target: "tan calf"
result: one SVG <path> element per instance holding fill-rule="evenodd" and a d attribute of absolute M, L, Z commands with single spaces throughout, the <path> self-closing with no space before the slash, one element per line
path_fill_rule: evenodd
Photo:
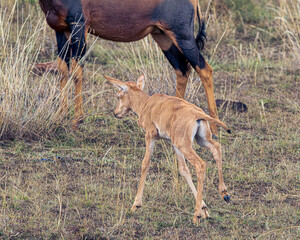
<path fill-rule="evenodd" d="M 142 164 L 141 178 L 136 197 L 131 211 L 133 211 L 142 206 L 142 197 L 146 176 L 149 169 L 151 157 L 156 139 L 166 139 L 171 141 L 176 153 L 178 160 L 179 170 L 181 174 L 186 180 L 194 195 L 196 200 L 196 204 L 193 222 L 198 224 L 200 217 L 205 218 L 210 217 L 207 208 L 202 198 L 202 194 L 206 168 L 206 164 L 197 154 L 192 147 L 193 140 L 195 139 L 199 145 L 206 147 L 210 149 L 217 164 L 219 179 L 219 192 L 226 202 L 231 199 L 223 180 L 221 150 L 219 143 L 212 140 L 212 135 L 209 124 L 212 123 L 222 127 L 230 133 L 229 128 L 223 123 L 205 114 L 203 110 L 196 106 L 182 99 L 161 94 L 147 95 L 143 90 L 145 82 L 144 74 L 138 78 L 137 83 L 129 81 L 125 83 L 116 79 L 106 76 L 105 77 L 109 82 L 119 89 L 118 95 L 119 101 L 118 105 L 114 111 L 116 118 L 122 118 L 130 111 L 134 112 L 139 116 L 138 123 L 145 131 L 146 152 Z M 194 166 L 197 174 L 197 191 L 194 185 L 184 157 Z"/>

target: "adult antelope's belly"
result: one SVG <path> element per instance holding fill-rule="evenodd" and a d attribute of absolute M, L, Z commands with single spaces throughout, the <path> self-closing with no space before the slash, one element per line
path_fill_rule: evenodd
<path fill-rule="evenodd" d="M 110 22 L 102 21 L 96 22 L 96 23 L 92 21 L 89 27 L 90 27 L 90 33 L 94 35 L 98 36 L 104 39 L 115 41 L 126 42 L 130 42 L 139 40 L 143 38 L 149 34 L 153 29 L 155 27 L 151 26 L 146 26 L 142 24 L 127 22 Z"/>
<path fill-rule="evenodd" d="M 153 1 L 147 1 L 142 0 L 138 1 L 118 1 L 114 0 L 110 1 L 103 1 L 89 2 L 92 0 L 87 0 L 87 1 L 83 8 L 86 19 L 90 28 L 90 33 L 91 33 L 105 39 L 109 40 L 126 42 L 135 41 L 143 38 L 151 32 L 154 28 L 153 23 L 151 19 L 152 13 L 154 8 Z M 148 2 L 149 5 L 145 4 Z"/>

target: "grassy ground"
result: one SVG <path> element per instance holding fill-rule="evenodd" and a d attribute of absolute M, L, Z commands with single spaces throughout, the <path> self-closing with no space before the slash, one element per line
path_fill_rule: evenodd
<path fill-rule="evenodd" d="M 228 204 L 219 197 L 217 168 L 210 152 L 195 146 L 198 153 L 207 163 L 204 197 L 212 217 L 197 226 L 192 224 L 195 201 L 191 192 L 183 178 L 179 175 L 173 150 L 168 142 L 158 141 L 155 150 L 145 188 L 142 208 L 134 214 L 130 212 L 139 182 L 141 163 L 145 150 L 142 130 L 136 125 L 136 116 L 131 115 L 121 120 L 115 119 L 111 113 L 117 102 L 112 88 L 104 80 L 102 73 L 124 80 L 135 80 L 143 71 L 148 79 L 146 89 L 148 93 L 160 92 L 175 95 L 175 75 L 151 37 L 131 44 L 114 43 L 89 37 L 89 52 L 85 61 L 84 106 L 86 118 L 79 131 L 71 131 L 70 124 L 73 113 L 73 85 L 69 83 L 70 110 L 67 117 L 58 115 L 58 76 L 48 73 L 38 77 L 30 70 L 38 62 L 55 60 L 56 47 L 54 33 L 43 23 L 43 16 L 36 3 L 22 5 L 22 1 L 5 0 L 1 6 L 0 21 L 0 33 L 2 44 L 0 51 L 0 212 L 0 238 L 7 239 L 254 239 L 299 239 L 299 146 L 299 77 L 300 73 L 299 22 L 299 6 L 298 2 L 269 1 L 261 13 L 251 4 L 265 1 L 247 1 L 242 9 L 237 0 L 235 6 L 204 2 L 202 9 L 209 17 L 207 32 L 209 37 L 204 54 L 214 69 L 215 94 L 218 99 L 240 100 L 248 105 L 248 113 L 237 113 L 229 109 L 219 109 L 219 118 L 232 128 L 234 133 L 230 135 L 221 130 L 217 140 L 222 144 L 224 179 L 233 200 Z M 204 90 L 198 77 L 193 72 L 185 98 L 207 110 Z M 189 165 L 195 183 L 194 169 Z"/>

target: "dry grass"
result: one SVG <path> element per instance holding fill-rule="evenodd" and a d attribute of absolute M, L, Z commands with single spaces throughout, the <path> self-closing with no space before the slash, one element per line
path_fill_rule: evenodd
<path fill-rule="evenodd" d="M 115 119 L 110 112 L 114 109 L 117 99 L 113 97 L 114 90 L 104 80 L 102 73 L 124 80 L 135 80 L 143 71 L 148 81 L 146 88 L 147 93 L 160 92 L 175 95 L 175 75 L 161 52 L 150 37 L 134 43 L 114 43 L 89 37 L 89 53 L 85 61 L 84 106 L 86 118 L 79 132 L 73 132 L 70 128 L 70 119 L 73 115 L 73 83 L 69 81 L 69 92 L 70 106 L 68 116 L 58 115 L 59 99 L 58 76 L 48 73 L 38 77 L 30 70 L 38 62 L 55 60 L 56 45 L 54 35 L 45 24 L 43 16 L 37 5 L 22 5 L 21 1 L 5 0 L 0 7 L 0 140 L 0 238 L 7 239 L 219 239 L 297 239 L 299 235 L 299 86 L 300 60 L 299 33 L 300 7 L 298 1 L 272 0 L 265 7 L 266 20 L 258 24 L 245 22 L 238 27 L 232 10 L 204 0 L 202 10 L 209 16 L 208 33 L 209 38 L 204 54 L 214 69 L 215 94 L 217 98 L 238 100 L 246 103 L 249 109 L 247 113 L 239 114 L 227 109 L 219 109 L 220 118 L 234 130 L 234 135 L 229 135 L 221 131 L 218 141 L 222 144 L 224 163 L 224 179 L 232 196 L 232 201 L 229 205 L 219 198 L 217 188 L 218 178 L 217 169 L 210 153 L 196 146 L 197 152 L 207 163 L 206 181 L 204 196 L 212 218 L 201 222 L 200 226 L 194 226 L 191 221 L 195 203 L 191 192 L 183 178 L 179 176 L 173 151 L 167 142 L 159 141 L 155 149 L 155 153 L 146 183 L 142 209 L 133 214 L 129 212 L 137 190 L 144 151 L 143 131 L 136 125 L 136 116 L 130 116 L 122 120 Z M 193 73 L 189 82 L 186 99 L 206 109 L 206 100 L 200 79 Z"/>

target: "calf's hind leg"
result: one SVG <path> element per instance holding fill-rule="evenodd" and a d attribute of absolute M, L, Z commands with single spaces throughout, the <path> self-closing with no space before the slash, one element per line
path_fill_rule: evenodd
<path fill-rule="evenodd" d="M 203 146 L 209 149 L 212 153 L 217 165 L 219 181 L 219 192 L 222 198 L 227 202 L 229 202 L 231 197 L 230 196 L 227 192 L 227 188 L 225 184 L 223 179 L 222 166 L 222 159 L 221 148 L 219 143 L 212 140 L 212 135 L 210 131 L 208 123 L 205 121 L 201 121 L 199 127 L 198 131 L 195 137 L 196 138 L 196 142 L 201 146 Z"/>
<path fill-rule="evenodd" d="M 192 143 L 189 144 L 189 145 L 178 147 L 179 151 L 183 153 L 183 154 L 187 159 L 195 168 L 195 169 L 197 176 L 197 194 L 195 210 L 193 221 L 196 224 L 200 222 L 201 217 L 205 219 L 205 218 L 209 217 L 209 215 L 206 207 L 203 203 L 202 198 L 203 187 L 205 176 L 206 164 L 196 153 L 193 149 L 192 147 Z"/>
<path fill-rule="evenodd" d="M 190 172 L 188 167 L 185 161 L 184 156 L 174 145 L 174 149 L 177 157 L 178 162 L 178 166 L 180 174 L 184 177 L 189 186 L 192 191 L 196 201 L 197 199 L 197 192 L 192 180 Z M 206 205 L 204 201 L 202 199 L 202 205 L 205 209 L 206 213 L 206 216 L 209 217 L 209 213 L 208 213 Z"/>

